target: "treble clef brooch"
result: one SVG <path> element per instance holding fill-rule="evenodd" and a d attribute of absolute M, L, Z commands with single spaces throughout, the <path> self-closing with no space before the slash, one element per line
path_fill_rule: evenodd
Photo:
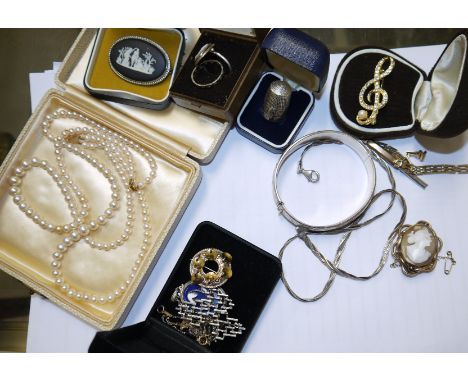
<path fill-rule="evenodd" d="M 383 79 L 391 73 L 395 65 L 395 60 L 391 57 L 385 55 L 377 64 L 374 71 L 374 78 L 368 81 L 361 89 L 359 95 L 359 103 L 363 109 L 359 111 L 356 117 L 356 121 L 361 125 L 375 125 L 377 120 L 377 116 L 379 112 L 388 102 L 388 94 L 382 87 Z M 367 93 L 367 104 L 364 96 L 368 88 L 373 85 L 375 87 Z M 389 61 L 389 65 L 387 69 L 382 69 L 386 61 Z M 373 105 L 370 97 L 374 96 Z M 370 116 L 368 115 L 368 111 L 372 112 Z"/>

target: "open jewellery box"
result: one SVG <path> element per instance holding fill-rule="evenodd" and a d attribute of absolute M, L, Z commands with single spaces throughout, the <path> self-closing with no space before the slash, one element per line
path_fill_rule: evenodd
<path fill-rule="evenodd" d="M 362 47 L 349 52 L 342 60 L 336 72 L 330 99 L 330 109 L 337 125 L 348 132 L 362 138 L 388 138 L 411 135 L 415 133 L 444 138 L 456 136 L 468 129 L 468 89 L 467 32 L 465 31 L 456 36 L 447 46 L 429 74 L 427 74 L 403 57 L 389 50 L 376 47 Z M 376 125 L 361 126 L 356 120 L 357 114 L 362 108 L 359 102 L 359 93 L 364 84 L 373 78 L 376 65 L 384 56 L 391 56 L 395 61 L 395 65 L 391 73 L 383 79 L 382 88 L 388 93 L 388 103 L 378 111 Z M 388 60 L 383 69 L 388 68 Z"/>
<path fill-rule="evenodd" d="M 315 100 L 313 92 L 319 93 L 326 82 L 329 67 L 330 55 L 326 46 L 321 42 L 299 30 L 290 28 L 278 28 L 271 30 L 262 43 L 262 48 L 266 53 L 266 60 L 275 71 L 267 71 L 259 79 L 244 104 L 236 120 L 237 130 L 243 135 L 265 148 L 276 153 L 280 153 L 294 140 L 314 106 Z M 293 91 L 290 100 L 290 104 L 283 117 L 278 121 L 270 121 L 264 118 L 262 111 L 265 97 L 270 84 L 277 80 L 286 80 L 291 86 Z"/>
<path fill-rule="evenodd" d="M 212 159 L 228 131 L 229 125 L 172 104 L 163 110 L 157 111 L 104 101 L 90 96 L 82 84 L 97 30 L 89 29 L 82 31 L 67 55 L 55 79 L 59 89 L 51 89 L 42 99 L 16 141 L 0 170 L 0 268 L 61 307 L 94 326 L 103 330 L 108 330 L 120 325 L 123 321 L 195 191 L 201 179 L 200 163 L 207 163 Z M 148 207 L 151 214 L 151 235 L 145 256 L 130 285 L 118 300 L 103 305 L 71 299 L 56 287 L 50 269 L 52 254 L 63 235 L 52 233 L 39 227 L 23 214 L 13 202 L 9 192 L 9 179 L 13 170 L 19 165 L 20 161 L 34 157 L 46 160 L 56 167 L 53 144 L 42 136 L 41 124 L 47 114 L 60 108 L 75 111 L 132 140 L 144 147 L 154 157 L 158 167 L 157 175 L 151 186 L 145 190 Z M 88 290 L 98 294 L 122 283 L 128 275 L 138 254 L 139 245 L 131 239 L 118 249 L 107 252 L 97 250 L 81 243 L 72 248 L 63 261 L 62 270 L 71 286 Z M 62 196 L 50 178 L 40 171 L 32 170 L 23 180 L 23 193 L 35 210 L 47 221 L 63 224 L 69 220 L 69 213 Z M 80 158 L 70 158 L 64 157 L 74 182 L 87 194 L 91 214 L 102 209 L 110 200 L 109 186 L 100 173 Z M 118 223 L 125 224 L 125 217 L 116 215 L 113 225 L 100 240 L 115 240 L 115 232 L 121 232 Z M 186 45 L 190 48 L 197 39 L 199 31 L 185 30 Z M 80 123 L 73 120 L 63 120 L 54 128 L 59 129 L 73 127 Z M 135 224 L 134 231 L 143 230 Z"/>
<path fill-rule="evenodd" d="M 202 28 L 200 36 L 192 51 L 181 68 L 171 88 L 170 94 L 175 103 L 182 106 L 219 119 L 224 121 L 233 122 L 256 79 L 263 65 L 261 54 L 260 44 L 268 29 L 218 29 Z M 209 43 L 214 43 L 214 49 L 229 61 L 232 69 L 229 73 L 225 68 L 226 74 L 222 78 L 220 82 L 210 87 L 203 88 L 197 86 L 192 82 L 191 75 L 195 65 L 195 56 L 204 45 Z M 218 58 L 210 53 L 205 57 L 209 60 Z"/>
<path fill-rule="evenodd" d="M 89 352 L 240 352 L 246 342 L 269 298 L 279 280 L 281 271 L 281 263 L 277 258 L 214 223 L 205 221 L 199 224 L 192 235 L 149 314 L 145 321 L 131 326 L 110 331 L 97 333 L 89 348 Z M 164 306 L 165 310 L 175 313 L 175 303 L 170 301 L 175 289 L 190 280 L 190 275 L 189 271 L 191 259 L 196 253 L 206 248 L 216 248 L 232 255 L 232 277 L 221 287 L 235 305 L 229 312 L 229 317 L 237 319 L 245 329 L 242 333 L 234 337 L 225 336 L 224 340 L 213 342 L 209 345 L 202 346 L 192 336 L 184 334 L 162 322 L 158 307 Z"/>

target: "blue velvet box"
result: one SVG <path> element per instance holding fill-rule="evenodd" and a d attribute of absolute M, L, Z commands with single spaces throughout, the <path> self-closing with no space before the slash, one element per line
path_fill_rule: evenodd
<path fill-rule="evenodd" d="M 328 72 L 330 57 L 329 51 L 324 44 L 310 36 L 296 29 L 286 28 L 279 28 L 271 30 L 264 40 L 262 46 L 267 62 L 276 71 L 269 71 L 263 74 L 255 85 L 237 117 L 237 128 L 239 133 L 272 152 L 281 153 L 293 141 L 313 108 L 315 101 L 314 92 L 320 92 L 326 82 Z M 270 83 L 278 79 L 287 81 L 293 89 L 290 105 L 284 117 L 279 122 L 272 122 L 265 119 L 262 113 L 264 99 Z"/>

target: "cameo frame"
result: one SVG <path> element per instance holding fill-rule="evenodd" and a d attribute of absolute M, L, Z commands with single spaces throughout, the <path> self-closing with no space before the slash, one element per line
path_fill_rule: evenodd
<path fill-rule="evenodd" d="M 394 267 L 399 266 L 401 267 L 402 271 L 406 276 L 413 277 L 422 273 L 431 272 L 435 267 L 437 263 L 438 257 L 443 245 L 442 240 L 437 235 L 431 225 L 425 221 L 419 221 L 412 225 L 407 224 L 402 226 L 398 232 L 397 230 L 397 240 L 394 244 L 392 254 L 395 260 Z M 420 263 L 415 263 L 405 256 L 405 252 L 402 247 L 402 243 L 404 236 L 408 231 L 413 230 L 418 227 L 424 227 L 429 231 L 435 242 L 435 247 L 433 252 L 431 252 L 431 256 L 425 261 Z"/>

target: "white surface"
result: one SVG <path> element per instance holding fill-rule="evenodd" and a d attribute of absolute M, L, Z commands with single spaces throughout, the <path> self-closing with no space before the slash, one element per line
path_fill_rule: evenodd
<path fill-rule="evenodd" d="M 276 288 L 244 349 L 251 352 L 298 351 L 340 352 L 357 351 L 468 351 L 468 266 L 466 258 L 468 247 L 466 237 L 468 209 L 466 198 L 468 187 L 468 175 L 434 175 L 423 177 L 430 184 L 425 191 L 400 173 L 394 172 L 399 191 L 406 197 L 408 209 L 407 223 L 413 223 L 422 219 L 428 220 L 445 243 L 442 251 L 452 250 L 457 264 L 450 276 L 444 276 L 442 263 L 433 272 L 410 279 L 387 264 L 381 274 L 370 281 L 361 282 L 338 278 L 327 296 L 316 303 L 301 303 L 291 298 L 280 282 Z M 244 138 L 232 130 L 212 163 L 202 168 L 204 179 L 124 324 L 129 325 L 144 320 L 190 236 L 199 222 L 209 219 L 276 255 L 285 240 L 294 234 L 293 228 L 278 215 L 272 198 L 271 175 L 278 157 Z M 34 295 L 31 306 L 27 351 L 86 351 L 94 335 L 94 329 L 42 298 Z M 329 189 L 313 189 L 319 185 L 306 185 L 300 195 L 302 204 L 310 208 L 310 217 L 329 212 L 337 216 L 343 208 L 341 201 L 351 196 L 342 190 L 362 191 L 363 169 L 352 170 L 353 159 L 346 160 L 346 151 L 332 146 L 323 149 L 323 157 L 314 151 L 305 161 L 306 166 L 321 170 L 324 181 L 330 177 L 341 181 L 338 196 Z M 353 234 L 343 260 L 343 266 L 357 273 L 368 273 L 377 263 L 386 237 L 401 212 L 396 206 L 389 215 L 363 230 Z M 285 268 L 297 290 L 308 295 L 316 294 L 327 276 L 325 269 L 298 243 L 294 243 L 285 260 Z M 329 78 L 326 90 L 299 135 L 323 129 L 336 129 L 329 113 L 329 93 L 334 73 L 342 55 L 332 55 Z M 424 139 L 428 152 L 426 163 L 468 163 L 467 133 L 455 139 L 437 141 L 453 152 L 442 154 L 431 151 L 436 140 Z M 443 50 L 443 46 L 399 49 L 398 53 L 428 72 Z M 328 257 L 332 257 L 339 237 L 321 236 L 314 241 Z M 52 78 L 46 74 L 32 76 L 32 90 L 42 91 L 53 86 Z M 420 149 L 421 144 L 413 137 L 391 141 L 392 145 L 403 151 Z M 326 196 L 335 201 L 336 206 L 321 203 Z M 39 94 L 33 94 L 33 102 L 37 102 Z M 335 169 L 339 173 L 327 172 L 327 168 Z M 332 160 L 328 164 L 323 159 Z"/>

